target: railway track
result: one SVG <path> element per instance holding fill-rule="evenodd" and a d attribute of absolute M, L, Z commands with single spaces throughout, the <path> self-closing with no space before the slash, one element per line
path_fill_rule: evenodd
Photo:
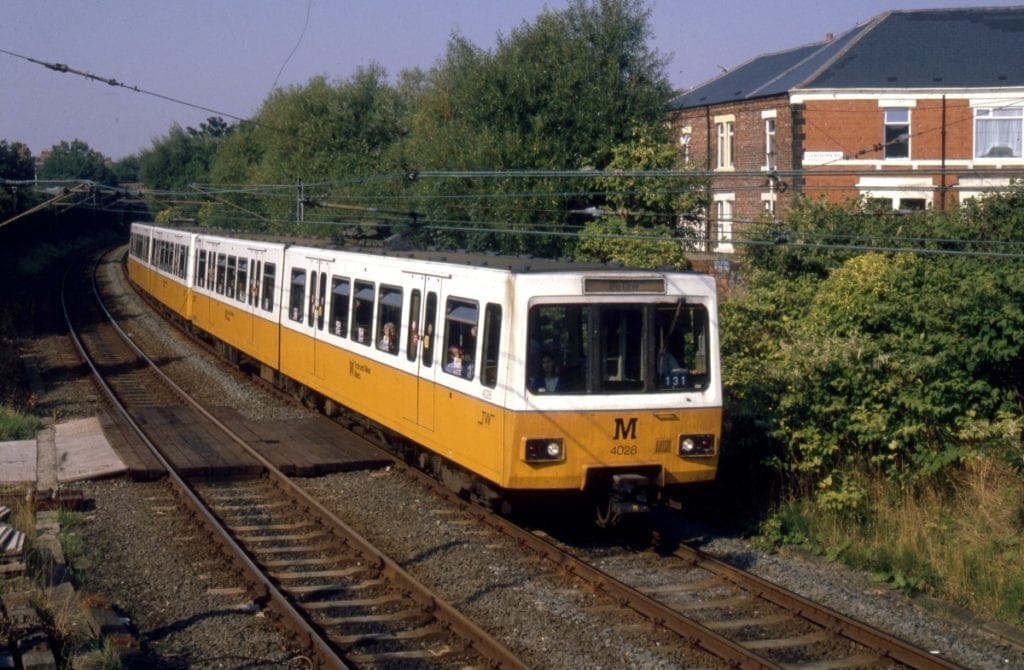
<path fill-rule="evenodd" d="M 525 667 L 511 652 L 410 575 L 298 487 L 208 412 L 190 402 L 189 395 L 161 372 L 114 322 L 103 306 L 95 284 L 95 269 L 87 282 L 69 272 L 62 295 L 65 318 L 73 341 L 110 401 L 157 456 L 180 500 L 201 520 L 226 553 L 242 568 L 258 603 L 275 613 L 286 627 L 293 631 L 324 667 L 362 667 L 414 662 L 420 667 Z M 259 465 L 260 476 L 243 481 L 185 480 L 165 453 L 166 442 L 176 436 L 147 430 L 145 419 L 155 406 L 189 412 L 189 440 L 210 439 L 209 445 L 189 445 L 196 452 L 216 453 L 228 441 Z"/>
<path fill-rule="evenodd" d="M 683 643 L 713 654 L 735 668 L 793 668 L 823 670 L 838 668 L 915 668 L 935 670 L 961 667 L 945 659 L 688 546 L 680 546 L 662 555 L 657 566 L 639 565 L 631 553 L 621 556 L 615 561 L 599 561 L 588 558 L 541 532 L 530 530 L 459 498 L 417 469 L 398 462 L 395 466 L 462 509 L 478 523 L 487 525 L 533 551 L 538 557 L 538 569 L 554 570 L 585 582 L 593 592 L 606 596 L 607 608 L 632 610 L 655 625 L 676 633 Z"/>

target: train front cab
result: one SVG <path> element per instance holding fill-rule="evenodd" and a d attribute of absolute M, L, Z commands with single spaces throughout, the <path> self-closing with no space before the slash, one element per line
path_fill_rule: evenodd
<path fill-rule="evenodd" d="M 524 277 L 516 291 L 530 297 L 518 303 L 525 320 L 524 340 L 517 349 L 527 352 L 523 375 L 512 383 L 523 389 L 521 411 L 509 413 L 506 487 L 512 490 L 584 491 L 600 505 L 599 520 L 613 523 L 621 514 L 646 512 L 664 490 L 715 478 L 720 448 L 721 403 L 715 286 L 707 276 L 680 274 L 633 276 L 583 278 L 583 290 L 566 285 L 560 297 L 554 279 L 533 287 L 534 278 Z M 558 381 L 544 380 L 543 357 L 552 359 Z"/>

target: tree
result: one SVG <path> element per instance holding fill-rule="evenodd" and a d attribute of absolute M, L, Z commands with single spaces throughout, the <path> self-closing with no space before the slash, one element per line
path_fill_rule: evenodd
<path fill-rule="evenodd" d="M 680 225 L 678 213 L 698 211 L 706 207 L 706 190 L 696 177 L 656 176 L 658 171 L 680 170 L 682 166 L 680 154 L 665 136 L 664 125 L 639 130 L 629 142 L 613 148 L 613 157 L 605 175 L 595 179 L 595 192 L 604 193 L 606 210 L 598 209 L 599 216 L 585 223 L 577 249 L 577 257 L 589 260 L 616 261 L 632 266 L 690 268 L 685 252 L 695 249 L 691 228 Z"/>
<path fill-rule="evenodd" d="M 53 146 L 43 161 L 38 175 L 41 180 L 89 180 L 106 186 L 116 185 L 117 180 L 110 166 L 110 160 L 98 152 L 90 148 L 86 142 L 76 139 L 69 143 L 65 141 Z"/>
<path fill-rule="evenodd" d="M 28 147 L 24 143 L 0 140 L 0 180 L 19 181 L 32 180 L 35 173 L 34 160 Z M 19 201 L 19 186 L 0 188 L 0 218 L 4 218 L 24 206 Z"/>
<path fill-rule="evenodd" d="M 130 155 L 114 163 L 112 169 L 119 184 L 128 184 L 135 183 L 140 181 L 140 175 L 141 163 L 138 155 Z"/>
<path fill-rule="evenodd" d="M 220 117 L 211 117 L 198 128 L 183 128 L 177 124 L 173 124 L 167 136 L 155 139 L 151 148 L 142 152 L 139 157 L 139 177 L 151 189 L 174 191 L 187 191 L 193 183 L 209 183 L 210 166 L 219 145 L 231 132 L 233 127 L 228 125 Z"/>
<path fill-rule="evenodd" d="M 603 170 L 611 164 L 617 147 L 628 143 L 638 134 L 657 138 L 671 90 L 664 72 L 664 60 L 647 46 L 650 12 L 637 0 L 574 0 L 561 12 L 545 11 L 532 23 L 522 25 L 500 40 L 493 53 L 480 49 L 461 36 L 452 36 L 445 58 L 430 73 L 409 121 L 410 133 L 400 148 L 402 161 L 421 171 Z M 428 242 L 558 255 L 573 248 L 570 237 L 552 237 L 545 232 L 563 233 L 570 212 L 604 204 L 601 194 L 580 186 L 582 182 L 551 177 L 532 180 L 500 175 L 478 179 L 420 180 L 417 210 L 436 220 L 462 220 L 472 232 L 444 232 L 428 235 Z"/>
<path fill-rule="evenodd" d="M 397 90 L 388 84 L 385 71 L 378 65 L 374 64 L 357 71 L 350 79 L 333 83 L 322 77 L 315 77 L 304 85 L 275 90 L 264 102 L 255 118 L 241 131 L 228 138 L 220 149 L 210 172 L 217 183 L 278 184 L 311 183 L 306 212 L 307 220 L 338 218 L 337 210 L 317 209 L 315 205 L 346 201 L 366 192 L 365 179 L 386 170 L 390 146 L 404 133 L 402 125 L 404 102 Z M 276 197 L 257 202 L 249 195 L 231 197 L 232 202 L 277 221 L 291 217 L 295 201 L 293 192 L 286 198 Z M 370 186 L 375 194 L 381 189 L 375 180 Z"/>
<path fill-rule="evenodd" d="M 28 147 L 20 142 L 9 142 L 5 140 L 0 140 L 0 179 L 15 181 L 29 180 L 33 179 L 35 173 L 34 160 Z"/>

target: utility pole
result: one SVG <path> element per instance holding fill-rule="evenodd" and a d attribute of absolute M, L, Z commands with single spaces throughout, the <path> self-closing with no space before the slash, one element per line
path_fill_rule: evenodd
<path fill-rule="evenodd" d="M 305 199 L 304 194 L 304 182 L 300 179 L 297 183 L 297 200 L 296 211 L 297 223 L 302 223 L 304 220 L 304 203 Z"/>

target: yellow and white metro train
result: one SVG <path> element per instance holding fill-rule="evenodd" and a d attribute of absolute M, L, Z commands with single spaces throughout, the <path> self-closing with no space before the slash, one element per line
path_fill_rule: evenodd
<path fill-rule="evenodd" d="M 722 400 L 715 282 L 707 275 L 632 269 L 543 259 L 432 252 L 357 251 L 279 243 L 135 223 L 131 228 L 128 264 L 130 279 L 169 310 L 219 342 L 236 357 L 258 365 L 263 376 L 319 396 L 329 408 L 346 408 L 385 428 L 429 470 L 471 497 L 508 502 L 545 493 L 568 493 L 593 499 L 601 522 L 609 523 L 628 513 L 645 512 L 680 486 L 715 478 L 719 455 Z"/>

